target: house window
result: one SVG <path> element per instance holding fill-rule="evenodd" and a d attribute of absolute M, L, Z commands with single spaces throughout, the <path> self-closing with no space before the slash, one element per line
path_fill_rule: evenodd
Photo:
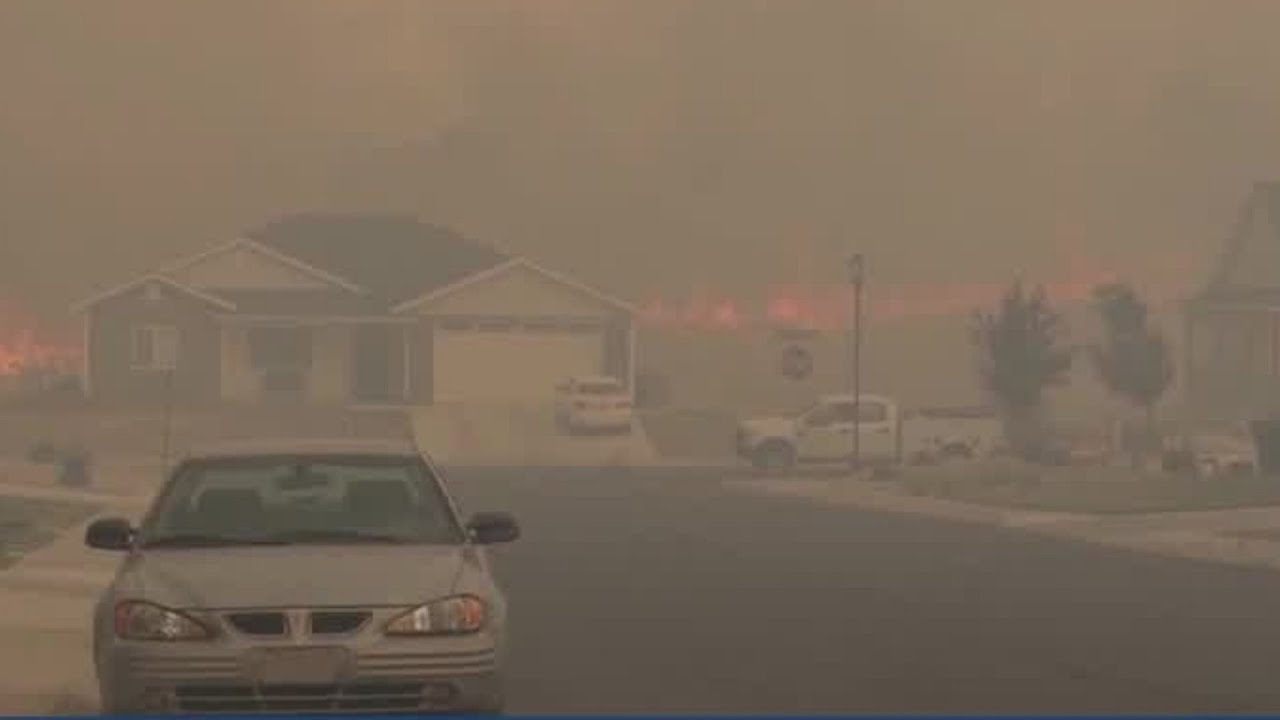
<path fill-rule="evenodd" d="M 251 327 L 248 332 L 248 343 L 252 366 L 259 370 L 292 370 L 310 368 L 312 360 L 312 342 L 311 327 Z"/>
<path fill-rule="evenodd" d="M 131 343 L 131 365 L 135 370 L 156 371 L 172 370 L 176 368 L 178 355 L 179 335 L 176 327 L 164 325 L 142 325 L 133 327 Z"/>

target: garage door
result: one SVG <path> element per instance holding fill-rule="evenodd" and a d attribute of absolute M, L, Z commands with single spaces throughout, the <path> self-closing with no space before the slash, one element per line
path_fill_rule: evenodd
<path fill-rule="evenodd" d="M 482 400 L 550 402 L 556 385 L 567 376 L 600 374 L 603 363 L 603 333 L 599 327 L 582 327 L 511 325 L 494 327 L 437 328 L 434 342 L 434 394 L 436 402 L 461 402 Z"/>

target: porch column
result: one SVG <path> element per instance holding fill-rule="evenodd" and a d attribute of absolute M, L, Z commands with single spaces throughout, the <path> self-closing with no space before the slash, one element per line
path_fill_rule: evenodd
<path fill-rule="evenodd" d="M 1272 379 L 1280 377 L 1280 313 L 1273 311 L 1269 313 L 1270 342 L 1269 365 L 1269 375 Z"/>
<path fill-rule="evenodd" d="M 1184 402 L 1188 405 L 1194 407 L 1196 403 L 1195 396 L 1195 382 L 1193 378 L 1197 369 L 1195 364 L 1196 354 L 1195 313 L 1194 305 L 1188 304 L 1184 313 L 1183 374 L 1183 392 Z"/>
<path fill-rule="evenodd" d="M 341 404 L 349 401 L 351 386 L 351 373 L 350 358 L 351 336 L 350 327 L 346 325 L 317 325 L 310 331 L 312 352 L 308 388 L 309 399 L 314 402 L 329 404 Z"/>

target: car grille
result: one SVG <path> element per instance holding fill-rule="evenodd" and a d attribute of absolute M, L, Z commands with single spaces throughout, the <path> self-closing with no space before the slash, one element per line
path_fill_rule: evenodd
<path fill-rule="evenodd" d="M 360 611 L 317 611 L 310 614 L 310 632 L 317 635 L 330 634 L 344 634 L 354 632 L 364 625 L 371 618 L 371 613 Z"/>
<path fill-rule="evenodd" d="M 275 712 L 328 712 L 347 711 L 370 712 L 411 711 L 423 708 L 427 687 L 420 681 L 381 681 L 345 684 L 317 684 L 259 685 L 239 684 L 217 685 L 182 685 L 174 689 L 178 712 L 212 713 Z M 448 701 L 446 697 L 439 697 L 439 701 Z"/>
<path fill-rule="evenodd" d="M 259 636 L 285 636 L 288 632 L 288 624 L 285 614 L 280 612 L 241 612 L 237 613 L 231 613 L 226 616 L 228 622 L 238 631 L 246 635 Z"/>
<path fill-rule="evenodd" d="M 289 635 L 291 630 L 288 618 L 284 612 L 236 612 L 226 614 L 227 622 L 239 632 L 245 635 L 257 637 L 283 637 Z M 308 632 L 313 635 L 324 635 L 347 634 L 359 630 L 372 617 L 369 611 L 315 611 L 309 614 L 306 627 Z"/>

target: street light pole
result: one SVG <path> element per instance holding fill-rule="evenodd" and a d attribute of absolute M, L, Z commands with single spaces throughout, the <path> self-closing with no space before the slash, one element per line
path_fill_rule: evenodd
<path fill-rule="evenodd" d="M 851 471 L 856 474 L 861 470 L 860 455 L 860 368 L 862 296 L 865 272 L 863 254 L 855 253 L 848 259 L 849 281 L 852 287 L 852 309 L 850 383 L 853 400 L 853 413 Z"/>

